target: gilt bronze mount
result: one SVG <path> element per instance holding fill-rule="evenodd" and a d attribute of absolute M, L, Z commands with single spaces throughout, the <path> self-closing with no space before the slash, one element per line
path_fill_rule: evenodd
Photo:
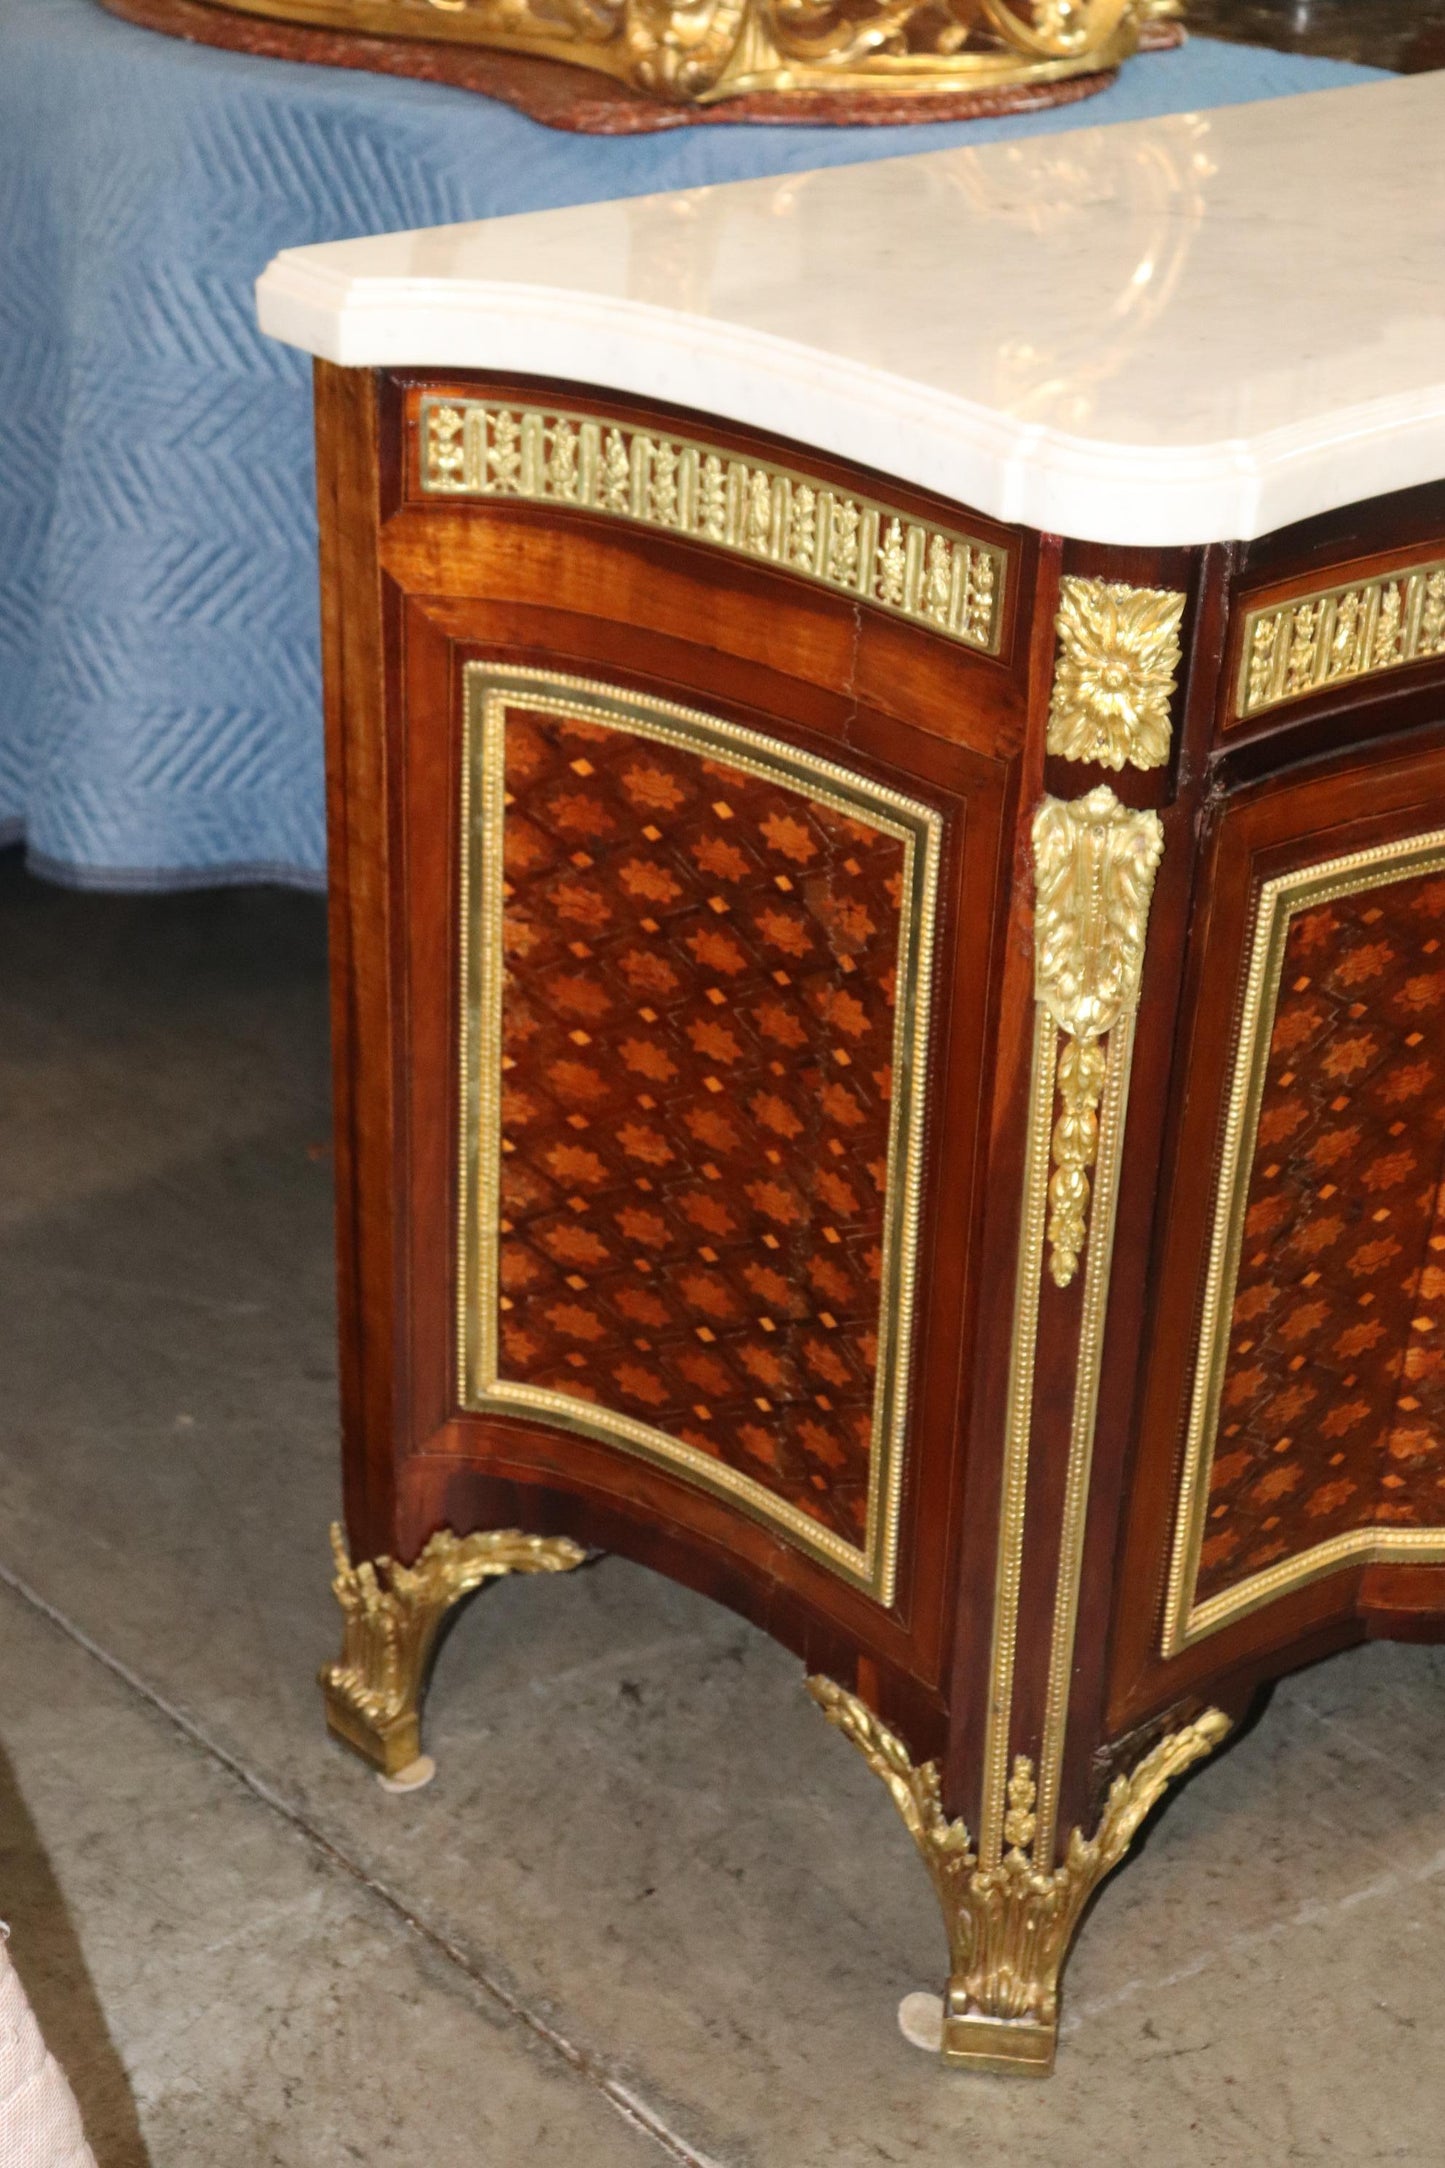
<path fill-rule="evenodd" d="M 1057 2036 L 1060 1975 L 1080 1919 L 1095 1890 L 1124 1858 L 1141 1825 L 1171 1783 L 1220 1744 L 1230 1728 L 1225 1714 L 1212 1708 L 1160 1741 L 1131 1772 L 1114 1779 L 1093 1837 L 1073 1828 L 1056 1866 L 1043 1857 L 1034 1766 L 1028 1756 L 1016 1755 L 1009 1780 L 1001 1856 L 989 1865 L 962 1820 L 947 1816 L 936 1763 L 914 1764 L 904 1744 L 859 1699 L 823 1675 L 809 1678 L 808 1689 L 828 1720 L 847 1737 L 886 1786 L 925 1863 L 939 1900 L 949 1944 L 950 1972 L 944 2004 L 941 2050 L 944 2062 L 989 2074 L 1047 2076 L 1052 2071 Z"/>
<path fill-rule="evenodd" d="M 332 1525 L 331 1540 L 334 1564 L 333 1589 L 345 1619 L 341 1658 L 320 1670 L 328 1726 L 334 1735 L 391 1779 L 416 1764 L 421 1754 L 421 1710 L 438 1633 L 451 1606 L 489 1580 L 517 1572 L 529 1574 L 568 1571 L 584 1563 L 589 1553 L 569 1539 L 504 1530 L 477 1531 L 461 1538 L 446 1528 L 435 1533 L 411 1567 L 386 1557 L 353 1565 L 341 1527 Z"/>

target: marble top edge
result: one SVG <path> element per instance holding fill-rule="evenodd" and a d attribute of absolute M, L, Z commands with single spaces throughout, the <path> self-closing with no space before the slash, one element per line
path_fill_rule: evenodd
<path fill-rule="evenodd" d="M 1445 74 L 783 176 L 290 250 L 275 259 L 257 287 L 263 329 L 343 365 L 479 368 L 544 375 L 665 401 L 854 460 L 1001 518 L 1097 541 L 1157 543 L 1243 539 L 1358 498 L 1445 477 Z"/>

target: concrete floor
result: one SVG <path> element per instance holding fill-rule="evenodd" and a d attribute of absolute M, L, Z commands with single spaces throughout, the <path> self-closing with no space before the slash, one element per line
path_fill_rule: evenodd
<path fill-rule="evenodd" d="M 1058 2075 L 1047 2086 L 948 2075 L 900 2038 L 898 1997 L 940 1979 L 943 1945 L 925 1878 L 881 1788 L 805 1699 L 796 1662 L 728 1613 L 620 1561 L 556 1581 L 504 1584 L 465 1612 L 443 1653 L 429 1709 L 436 1785 L 398 1800 L 324 1737 L 313 1673 L 335 1642 L 324 1531 L 337 1503 L 321 906 L 265 891 L 134 900 L 70 895 L 29 882 L 11 856 L 0 863 L 0 1889 L 16 1962 L 81 2098 L 101 2168 L 502 2168 L 554 2161 L 584 2168 L 866 2168 L 1006 2160 L 1011 2168 L 1089 2164 L 1438 2163 L 1445 2152 L 1445 1658 L 1429 1649 L 1372 1647 L 1283 1685 L 1262 1724 L 1176 1796 L 1137 1858 L 1105 1890 L 1070 1968 Z"/>

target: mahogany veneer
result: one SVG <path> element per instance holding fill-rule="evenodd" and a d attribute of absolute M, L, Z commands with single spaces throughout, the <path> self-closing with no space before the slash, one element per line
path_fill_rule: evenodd
<path fill-rule="evenodd" d="M 1282 1670 L 1369 1635 L 1437 1636 L 1445 1609 L 1445 610 L 1445 487 L 1414 491 L 1242 546 L 1163 551 L 1059 543 L 704 418 L 553 385 L 319 366 L 317 380 L 324 575 L 347 1527 L 353 1557 L 417 1561 L 436 1534 L 510 1530 L 637 1558 L 751 1617 L 824 1677 L 823 1703 L 875 1761 L 938 1762 L 942 1811 L 977 1835 L 955 1903 L 947 2050 L 984 2067 L 1048 2067 L 1058 1964 L 1078 1909 L 1160 1787 Z M 1105 624 L 1076 703 L 1097 723 L 1122 685 L 1136 724 L 1153 691 L 1160 757 L 1110 766 L 1046 749 L 1051 708 L 1066 707 L 1069 595 L 1128 616 L 1142 590 L 1160 624 L 1148 653 Z M 613 501 L 526 498 L 494 422 L 462 457 L 466 409 L 600 420 L 597 458 L 628 442 Z M 734 547 L 670 528 L 663 442 L 696 443 L 768 481 Z M 804 575 L 826 491 L 921 534 L 895 593 Z M 1142 894 L 1141 976 L 1097 1034 L 1059 1029 L 1044 1000 L 1053 936 L 1118 959 Z M 1066 855 L 1052 888 L 1045 798 L 1075 849 L 1079 806 L 1132 849 L 1118 918 L 1100 930 Z M 991 1871 L 1002 1907 L 1036 1904 L 1050 1963 L 984 1962 Z M 414 1755 L 423 1647 L 395 1752 L 355 1695 L 338 1727 L 384 1763 Z M 516 454 L 561 461 L 555 422 L 535 422 Z M 1065 1838 L 1102 1820 L 1103 1852 L 1073 1869 Z M 1091 1058 L 1104 1078 L 1097 1114 L 1069 1100 Z M 581 1555 L 538 1547 L 470 1572 Z"/>

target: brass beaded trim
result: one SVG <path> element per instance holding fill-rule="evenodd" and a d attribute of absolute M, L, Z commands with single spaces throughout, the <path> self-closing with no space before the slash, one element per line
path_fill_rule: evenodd
<path fill-rule="evenodd" d="M 1003 550 L 753 456 L 745 459 L 697 440 L 663 435 L 579 412 L 424 397 L 420 407 L 420 481 L 426 494 L 553 503 L 679 535 L 778 566 L 988 654 L 998 651 L 1007 556 Z"/>

